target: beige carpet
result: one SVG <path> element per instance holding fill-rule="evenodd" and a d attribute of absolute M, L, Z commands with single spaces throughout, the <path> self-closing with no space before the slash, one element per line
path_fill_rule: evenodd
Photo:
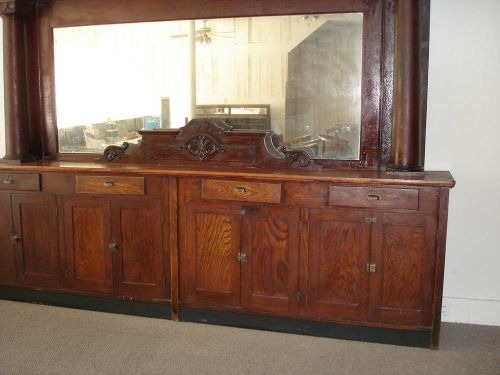
<path fill-rule="evenodd" d="M 453 374 L 489 374 L 500 375 L 500 327 L 445 324 L 442 329 L 441 346 L 439 351 L 276 333 L 126 316 L 5 301 L 0 301 L 0 374 L 288 374 Z"/>

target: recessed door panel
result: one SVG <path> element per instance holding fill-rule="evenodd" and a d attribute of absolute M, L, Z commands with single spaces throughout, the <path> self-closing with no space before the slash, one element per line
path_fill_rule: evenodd
<path fill-rule="evenodd" d="M 232 205 L 219 205 L 194 202 L 188 205 L 186 219 L 187 223 L 186 244 L 187 255 L 185 264 L 187 289 L 185 298 L 187 302 L 198 302 L 204 304 L 222 306 L 240 306 L 240 264 L 238 260 L 238 255 L 240 243 L 240 219 Z"/>
<path fill-rule="evenodd" d="M 336 211 L 311 210 L 310 223 L 308 261 L 308 308 L 308 314 L 333 320 L 366 320 L 368 303 L 368 273 L 366 267 L 369 260 L 370 234 L 370 225 L 366 219 L 369 214 L 361 211 L 335 210 Z"/>
<path fill-rule="evenodd" d="M 114 254 L 115 286 L 115 294 L 122 296 L 147 299 L 166 299 L 165 290 L 165 283 L 163 269 L 163 236 L 161 202 L 154 199 L 117 199 L 112 202 L 112 219 L 113 223 L 112 234 L 112 250 Z"/>
<path fill-rule="evenodd" d="M 430 326 L 432 317 L 431 310 L 434 286 L 435 256 L 436 222 L 434 217 L 417 214 L 390 214 L 386 213 L 380 215 L 380 220 L 374 228 L 374 242 L 372 260 L 376 265 L 376 272 L 372 274 L 370 288 L 371 304 L 370 319 L 374 321 L 398 325 L 413 325 Z"/>
<path fill-rule="evenodd" d="M 296 295 L 298 288 L 298 211 L 279 208 L 252 208 L 245 209 L 246 213 L 243 217 L 243 236 L 242 251 L 244 255 L 242 259 L 242 298 L 244 307 L 264 311 L 289 312 L 296 309 Z"/>
<path fill-rule="evenodd" d="M 109 249 L 110 237 L 110 208 L 108 199 L 80 197 L 65 197 L 64 202 L 65 241 L 66 255 L 67 278 L 69 287 L 76 290 L 105 293 L 111 293 L 113 289 L 112 280 L 112 256 Z"/>
<path fill-rule="evenodd" d="M 12 199 L 14 232 L 19 238 L 15 245 L 18 280 L 20 284 L 45 287 L 56 287 L 60 284 L 58 243 L 57 210 L 55 196 L 37 193 L 13 194 Z"/>

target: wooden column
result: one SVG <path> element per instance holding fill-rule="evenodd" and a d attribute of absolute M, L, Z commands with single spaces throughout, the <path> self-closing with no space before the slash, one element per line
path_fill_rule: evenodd
<path fill-rule="evenodd" d="M 0 0 L 0 15 L 3 20 L 3 40 L 5 112 L 5 126 L 6 154 L 4 159 L 8 160 L 25 161 L 34 159 L 30 152 L 29 131 L 29 115 L 26 48 L 27 44 L 27 17 L 35 11 L 34 1 L 22 0 L 9 1 Z"/>
<path fill-rule="evenodd" d="M 419 0 L 396 0 L 395 35 L 394 84 L 392 134 L 390 169 L 406 171 L 417 171 L 423 169 L 422 140 L 423 133 L 420 110 L 420 51 L 419 44 L 420 40 L 419 29 Z"/>

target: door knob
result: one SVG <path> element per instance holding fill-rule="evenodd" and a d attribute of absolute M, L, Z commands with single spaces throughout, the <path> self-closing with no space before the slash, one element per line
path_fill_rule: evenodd
<path fill-rule="evenodd" d="M 16 244 L 20 242 L 21 238 L 21 237 L 16 234 L 12 234 L 10 238 L 13 243 Z"/>

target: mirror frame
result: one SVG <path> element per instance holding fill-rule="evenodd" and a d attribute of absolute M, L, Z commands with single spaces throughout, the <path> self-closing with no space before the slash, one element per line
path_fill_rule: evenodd
<path fill-rule="evenodd" d="M 361 157 L 359 161 L 314 160 L 317 168 L 354 169 L 383 169 L 390 167 L 401 170 L 421 170 L 423 166 L 427 85 L 429 10 L 429 0 L 256 0 L 252 1 L 232 0 L 185 0 L 181 2 L 172 0 L 91 0 L 0 0 L 0 11 L 4 24 L 4 59 L 6 98 L 6 159 L 22 161 L 42 159 L 81 161 L 102 161 L 102 156 L 95 154 L 59 154 L 55 110 L 53 28 L 105 24 L 192 19 L 355 12 L 364 14 L 363 43 Z"/>

